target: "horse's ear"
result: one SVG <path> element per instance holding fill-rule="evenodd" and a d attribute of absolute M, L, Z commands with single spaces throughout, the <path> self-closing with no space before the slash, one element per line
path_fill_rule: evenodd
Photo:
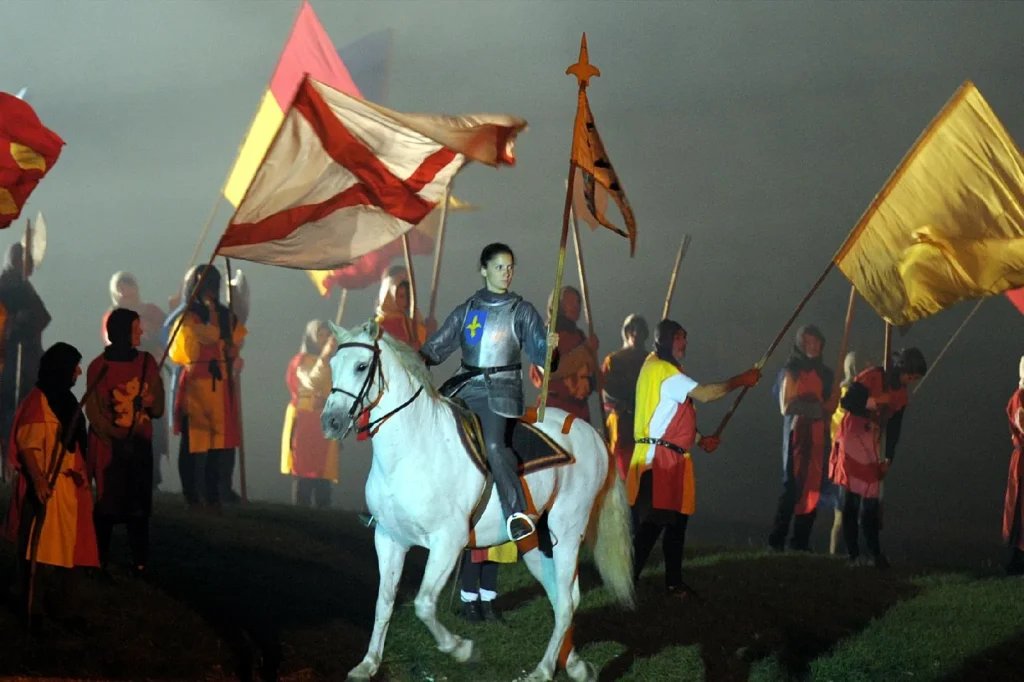
<path fill-rule="evenodd" d="M 370 337 L 371 339 L 375 340 L 379 338 L 380 332 L 380 327 L 376 319 L 371 319 L 363 325 L 363 328 Z"/>
<path fill-rule="evenodd" d="M 350 337 L 349 332 L 332 321 L 328 320 L 328 323 L 330 330 L 339 344 L 347 342 Z"/>

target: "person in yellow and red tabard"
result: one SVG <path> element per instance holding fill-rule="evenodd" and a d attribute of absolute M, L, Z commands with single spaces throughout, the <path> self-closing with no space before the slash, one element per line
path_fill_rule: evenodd
<path fill-rule="evenodd" d="M 281 473 L 294 476 L 293 503 L 297 506 L 327 508 L 331 503 L 332 484 L 338 482 L 340 443 L 324 438 L 320 418 L 323 407 L 330 394 L 332 385 L 329 361 L 337 349 L 337 343 L 327 323 L 321 320 L 312 320 L 306 327 L 299 353 L 291 359 L 285 379 L 291 398 L 286 411 L 282 442 Z"/>
<path fill-rule="evenodd" d="M 81 373 L 81 354 L 70 344 L 56 343 L 43 354 L 39 362 L 38 379 L 16 411 L 7 456 L 18 475 L 4 529 L 5 538 L 17 544 L 17 584 L 21 598 L 27 600 L 30 575 L 31 543 L 36 535 L 38 565 L 33 613 L 45 612 L 80 632 L 84 627 L 84 620 L 79 612 L 77 600 L 78 567 L 99 567 L 99 560 L 93 517 L 93 505 L 84 457 L 87 439 L 85 421 L 79 414 L 78 402 L 71 390 Z M 53 486 L 47 474 L 59 464 L 60 468 Z M 41 528 L 35 528 L 41 518 Z"/>
<path fill-rule="evenodd" d="M 205 509 L 219 514 L 221 506 L 222 470 L 240 441 L 238 412 L 239 396 L 232 380 L 241 369 L 240 346 L 247 333 L 245 326 L 218 300 L 222 277 L 213 266 L 204 266 L 197 269 L 190 285 L 199 287 L 199 295 L 181 312 L 182 324 L 170 347 L 169 358 L 182 367 L 174 403 L 176 431 L 182 434 L 179 458 L 179 466 L 184 494 L 190 507 L 194 507 L 199 501 L 194 470 L 200 460 L 205 466 Z M 190 290 L 184 299 L 187 303 L 192 296 Z M 209 268 L 204 278 L 204 268 Z"/>
<path fill-rule="evenodd" d="M 114 525 L 126 524 L 132 558 L 132 570 L 135 575 L 143 575 L 148 564 L 149 546 L 149 523 L 152 510 L 153 488 L 153 419 L 164 415 L 165 401 L 162 378 L 155 358 L 149 352 L 137 349 L 142 343 L 143 327 L 139 314 L 126 308 L 117 308 L 107 317 L 106 334 L 110 345 L 88 365 L 87 384 L 96 387 L 84 406 L 90 423 L 87 464 L 90 478 L 95 480 L 97 497 L 95 512 L 95 524 L 102 566 L 106 569 L 109 562 L 109 549 Z M 104 376 L 96 383 L 101 372 Z"/>
<path fill-rule="evenodd" d="M 695 510 L 695 490 L 694 469 L 690 454 L 695 444 L 712 453 L 720 443 L 717 437 L 698 434 L 694 401 L 709 402 L 721 399 L 737 388 L 755 386 L 760 378 L 760 370 L 753 368 L 724 382 L 701 384 L 683 373 L 682 362 L 687 346 L 687 332 L 674 320 L 662 320 L 655 329 L 654 351 L 646 359 L 637 382 L 634 440 L 636 444 L 627 478 L 627 494 L 639 525 L 634 534 L 634 581 L 637 581 L 659 536 L 664 531 L 663 543 L 666 590 L 669 596 L 685 597 L 689 592 L 682 580 L 682 563 L 688 520 Z"/>
<path fill-rule="evenodd" d="M 607 416 L 606 425 L 610 448 L 617 464 L 620 477 L 625 480 L 634 447 L 633 436 L 637 379 L 647 355 L 646 347 L 649 336 L 649 330 L 645 319 L 637 314 L 631 314 L 625 319 L 622 329 L 623 347 L 605 357 L 601 372 L 602 399 Z"/>
<path fill-rule="evenodd" d="M 402 266 L 391 266 L 382 279 L 375 319 L 381 327 L 394 338 L 403 342 L 415 350 L 419 349 L 432 331 L 424 322 L 418 310 L 414 318 L 410 318 L 410 285 L 407 270 Z"/>

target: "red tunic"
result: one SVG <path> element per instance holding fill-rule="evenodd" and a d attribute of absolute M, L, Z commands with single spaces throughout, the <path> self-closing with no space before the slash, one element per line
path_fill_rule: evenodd
<path fill-rule="evenodd" d="M 596 384 L 596 368 L 584 364 L 575 374 L 549 380 L 547 406 L 562 409 L 580 419 L 589 421 L 590 415 L 588 399 Z M 557 332 L 559 337 L 558 350 L 561 358 L 565 358 L 568 354 L 586 341 L 586 335 L 570 322 L 558 326 Z M 539 368 L 531 365 L 530 376 L 532 382 L 538 389 L 543 385 L 543 375 Z"/>
<path fill-rule="evenodd" d="M 809 514 L 816 509 L 820 495 L 820 489 L 824 468 L 827 422 L 823 419 L 813 419 L 794 415 L 791 425 L 789 446 L 798 496 L 794 510 L 797 515 Z M 822 380 L 818 372 L 813 370 L 803 370 L 795 379 L 795 386 L 792 390 L 795 397 L 815 400 L 821 403 L 825 400 Z M 794 381 L 793 375 L 789 373 L 787 381 Z"/>
<path fill-rule="evenodd" d="M 298 370 L 306 357 L 306 353 L 299 353 L 291 360 L 286 377 L 286 383 L 291 395 L 290 403 L 295 409 L 291 432 L 292 474 L 301 478 L 324 478 L 332 443 L 324 437 L 320 419 L 323 404 L 322 400 L 302 392 L 297 375 Z"/>
<path fill-rule="evenodd" d="M 693 489 L 692 472 L 692 463 L 689 458 L 661 445 L 656 445 L 652 468 L 653 490 L 652 508 L 679 512 L 692 506 L 693 500 L 688 498 L 687 492 Z M 678 446 L 688 453 L 692 450 L 696 437 L 696 417 L 692 399 L 687 399 L 684 403 L 677 405 L 676 410 L 664 434 L 660 436 L 651 435 Z M 691 480 L 687 481 L 688 473 Z"/>
<path fill-rule="evenodd" d="M 133 402 L 138 395 L 148 393 L 159 376 L 159 368 L 153 356 L 147 352 L 139 352 L 133 362 L 109 362 L 101 354 L 89 364 L 87 371 L 87 385 L 92 386 L 103 366 L 107 366 L 107 372 L 96 388 L 96 398 L 102 415 L 115 427 L 130 430 L 134 411 Z M 112 465 L 113 453 L 110 444 L 90 428 L 87 464 L 90 476 L 95 478 L 98 500 L 104 499 L 106 479 L 104 472 Z M 153 440 L 153 422 L 143 410 L 139 416 L 133 435 L 143 440 Z M 153 482 L 129 481 L 128 485 L 145 485 L 148 489 Z"/>
<path fill-rule="evenodd" d="M 1014 543 L 1018 549 L 1024 550 L 1024 506 L 1020 497 L 1021 493 L 1021 456 L 1024 449 L 1024 434 L 1016 424 L 1016 416 L 1018 412 L 1024 405 L 1024 390 L 1018 389 L 1011 398 L 1006 408 L 1014 448 L 1010 461 L 1004 508 L 1003 523 L 1003 538 L 1008 542 Z"/>

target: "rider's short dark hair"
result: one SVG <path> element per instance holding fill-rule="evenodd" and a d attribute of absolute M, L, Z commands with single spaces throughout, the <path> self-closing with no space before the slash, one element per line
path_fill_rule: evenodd
<path fill-rule="evenodd" d="M 515 259 L 513 251 L 507 244 L 496 242 L 484 247 L 481 253 L 479 263 L 481 268 L 486 268 L 491 260 L 497 256 L 503 254 L 508 254 L 514 265 Z"/>

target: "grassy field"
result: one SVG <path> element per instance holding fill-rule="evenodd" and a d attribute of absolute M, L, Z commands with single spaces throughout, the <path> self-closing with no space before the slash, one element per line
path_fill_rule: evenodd
<path fill-rule="evenodd" d="M 576 642 L 585 658 L 601 669 L 600 680 L 821 681 L 1024 680 L 1024 580 L 930 572 L 899 566 L 888 572 L 846 566 L 843 560 L 705 548 L 688 555 L 686 576 L 703 600 L 665 603 L 661 593 L 661 568 L 655 563 L 644 576 L 637 612 L 625 612 L 612 605 L 589 563 L 580 568 L 585 596 L 576 620 Z M 369 634 L 377 583 L 372 537 L 351 515 L 258 504 L 226 511 L 222 519 L 186 513 L 174 497 L 163 497 L 154 520 L 152 570 L 146 581 L 119 576 L 113 585 L 87 579 L 82 586 L 82 601 L 89 618 L 88 634 L 77 637 L 49 624 L 38 638 L 26 637 L 21 621 L 8 609 L 0 610 L 0 675 L 12 677 L 141 680 L 214 680 L 237 679 L 339 680 L 362 656 Z M 467 625 L 446 611 L 442 619 L 456 632 L 470 636 L 482 647 L 482 662 L 463 668 L 434 650 L 432 638 L 415 618 L 411 603 L 426 554 L 416 549 L 409 557 L 398 611 L 386 645 L 383 681 L 508 681 L 537 663 L 551 630 L 550 607 L 521 565 L 502 571 L 500 602 L 511 627 Z M 5 573 L 12 564 L 11 547 L 0 544 L 0 565 Z M 114 546 L 123 553 L 124 537 L 117 533 Z"/>

